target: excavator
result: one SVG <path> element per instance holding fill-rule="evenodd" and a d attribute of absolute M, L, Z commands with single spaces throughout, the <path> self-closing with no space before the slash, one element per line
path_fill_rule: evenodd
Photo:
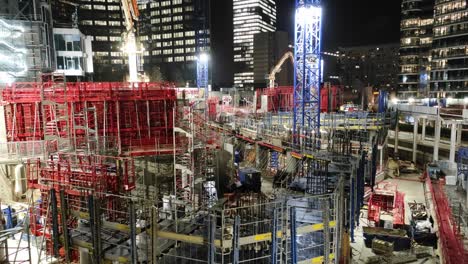
<path fill-rule="evenodd" d="M 275 84 L 276 74 L 281 71 L 281 68 L 285 61 L 289 58 L 292 64 L 294 64 L 294 56 L 292 52 L 291 51 L 287 51 L 282 57 L 272 70 L 269 75 L 269 88 L 274 88 L 275 86 Z"/>

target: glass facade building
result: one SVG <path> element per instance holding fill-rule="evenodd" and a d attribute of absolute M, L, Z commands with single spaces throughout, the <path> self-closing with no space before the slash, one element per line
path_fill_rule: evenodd
<path fill-rule="evenodd" d="M 432 65 L 430 79 L 430 91 L 434 94 L 442 92 L 455 96 L 464 94 L 468 94 L 468 12 L 466 0 L 436 0 L 434 10 L 434 33 L 432 47 Z"/>
<path fill-rule="evenodd" d="M 419 94 L 426 94 L 428 89 L 428 77 L 430 70 L 430 55 L 433 35 L 432 31 L 433 21 L 433 12 L 434 0 L 403 0 L 401 5 L 402 15 L 401 25 L 400 54 L 399 63 L 400 71 L 398 83 L 398 92 L 403 97 L 413 96 Z"/>
<path fill-rule="evenodd" d="M 234 85 L 238 87 L 253 87 L 254 81 L 254 35 L 263 32 L 272 32 L 276 31 L 276 4 L 274 0 L 233 0 L 233 42 L 235 70 L 234 75 Z"/>
<path fill-rule="evenodd" d="M 139 29 L 139 41 L 144 47 L 143 55 L 145 72 L 149 74 L 150 79 L 155 80 L 159 78 L 163 78 L 181 84 L 187 82 L 192 85 L 195 85 L 196 77 L 196 62 L 198 55 L 202 52 L 208 52 L 210 47 L 209 10 L 208 0 L 166 0 L 164 1 L 154 1 L 144 4 L 139 5 L 140 14 Z"/>

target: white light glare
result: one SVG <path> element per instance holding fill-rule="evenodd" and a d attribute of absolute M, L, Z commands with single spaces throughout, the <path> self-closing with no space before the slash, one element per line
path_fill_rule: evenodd
<path fill-rule="evenodd" d="M 208 54 L 204 53 L 202 53 L 201 55 L 200 53 L 199 60 L 202 62 L 206 62 L 210 59 L 209 58 Z"/>
<path fill-rule="evenodd" d="M 408 101 L 410 104 L 414 103 L 415 99 L 412 97 L 411 96 L 408 100 Z"/>
<path fill-rule="evenodd" d="M 398 104 L 399 101 L 398 98 L 394 98 L 391 100 L 393 104 Z"/>
<path fill-rule="evenodd" d="M 302 22 L 311 21 L 315 19 L 320 19 L 322 13 L 322 9 L 321 7 L 311 6 L 309 7 L 301 7 L 297 9 L 296 14 L 296 20 Z"/>
<path fill-rule="evenodd" d="M 468 97 L 465 97 L 464 99 L 464 103 L 467 104 L 468 104 Z"/>

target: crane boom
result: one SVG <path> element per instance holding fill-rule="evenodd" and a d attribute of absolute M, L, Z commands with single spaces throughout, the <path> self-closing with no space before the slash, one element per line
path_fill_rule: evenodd
<path fill-rule="evenodd" d="M 134 82 L 138 81 L 137 66 L 137 50 L 136 39 L 134 31 L 134 20 L 138 20 L 139 12 L 137 2 L 137 0 L 122 0 L 122 5 L 123 11 L 125 18 L 125 24 L 127 32 L 126 33 L 126 52 L 128 53 L 129 79 L 130 82 Z"/>
<path fill-rule="evenodd" d="M 293 65 L 294 67 L 294 56 L 292 52 L 291 51 L 287 51 L 282 57 L 272 70 L 269 75 L 269 88 L 273 88 L 275 87 L 275 83 L 276 73 L 278 73 L 281 69 L 281 67 L 288 58 L 289 58 L 291 62 Z"/>

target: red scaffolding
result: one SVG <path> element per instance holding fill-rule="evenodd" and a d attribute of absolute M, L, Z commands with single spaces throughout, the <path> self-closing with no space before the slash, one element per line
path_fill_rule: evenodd
<path fill-rule="evenodd" d="M 56 233 L 62 235 L 66 226 L 70 232 L 78 227 L 77 219 L 89 219 L 91 214 L 88 199 L 89 195 L 99 198 L 102 219 L 109 222 L 124 223 L 128 220 L 127 199 L 125 199 L 136 186 L 136 173 L 134 159 L 126 157 L 115 157 L 96 155 L 85 155 L 65 153 L 59 153 L 42 162 L 38 159 L 30 160 L 26 163 L 26 175 L 29 188 L 40 190 L 41 195 L 38 203 L 32 207 L 30 212 L 31 234 L 45 237 L 47 254 L 53 255 L 54 233 L 54 217 Z M 62 220 L 62 215 L 68 218 Z"/>
<path fill-rule="evenodd" d="M 75 150 L 84 149 L 90 150 L 94 153 L 103 153 L 111 149 L 117 150 L 119 154 L 138 155 L 147 155 L 167 152 L 171 153 L 172 149 L 173 109 L 176 105 L 176 91 L 170 83 L 125 83 L 109 82 L 97 83 L 85 82 L 69 83 L 53 86 L 47 83 L 15 83 L 5 87 L 2 91 L 7 137 L 8 142 L 39 140 L 45 140 L 44 135 L 53 134 L 63 137 L 68 137 Z M 70 129 L 64 129 L 66 120 Z M 66 105 L 62 109 L 59 105 Z"/>
<path fill-rule="evenodd" d="M 467 263 L 468 259 L 468 250 L 465 250 L 462 239 L 462 235 L 458 232 L 457 225 L 453 217 L 452 211 L 449 202 L 445 193 L 443 183 L 438 180 L 433 180 L 427 176 L 427 172 L 425 172 L 426 176 L 426 184 L 431 194 L 433 201 L 434 209 L 436 216 L 438 228 L 438 235 L 440 240 L 442 253 L 444 259 L 444 263 L 448 264 L 463 263 Z"/>

